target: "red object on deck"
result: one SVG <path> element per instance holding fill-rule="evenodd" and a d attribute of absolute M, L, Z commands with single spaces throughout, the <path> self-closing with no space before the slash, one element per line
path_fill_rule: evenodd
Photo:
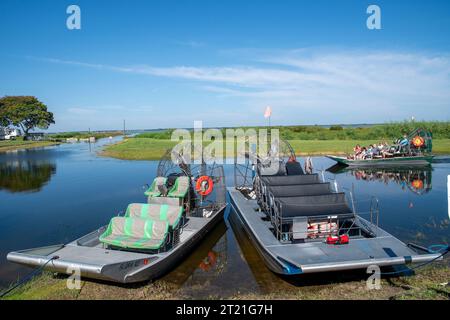
<path fill-rule="evenodd" d="M 348 244 L 349 242 L 349 236 L 345 234 L 344 235 L 338 236 L 328 236 L 326 239 L 326 243 L 328 244 L 337 245 L 344 244 Z"/>
<path fill-rule="evenodd" d="M 346 234 L 345 234 L 339 237 L 339 243 L 342 244 L 348 244 L 349 242 L 349 236 Z"/>
<path fill-rule="evenodd" d="M 337 244 L 339 240 L 339 237 L 335 236 L 328 236 L 326 240 L 326 243 L 329 244 Z"/>

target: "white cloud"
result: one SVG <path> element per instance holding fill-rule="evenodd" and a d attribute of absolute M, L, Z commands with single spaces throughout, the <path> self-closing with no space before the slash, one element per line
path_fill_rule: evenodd
<path fill-rule="evenodd" d="M 126 105 L 93 105 L 79 107 L 79 106 L 63 108 L 56 106 L 61 111 L 55 114 L 56 124 L 51 127 L 51 130 L 61 131 L 70 130 L 86 130 L 89 128 L 93 130 L 105 130 L 122 128 L 123 120 L 125 118 L 127 122 L 127 126 L 134 128 L 151 128 L 156 124 L 146 121 L 153 118 L 155 107 L 147 105 L 128 106 Z"/>
<path fill-rule="evenodd" d="M 244 99 L 247 106 L 264 105 L 268 103 L 281 110 L 280 114 L 288 117 L 291 111 L 301 113 L 313 110 L 320 114 L 326 113 L 344 117 L 350 112 L 357 113 L 364 109 L 368 111 L 360 117 L 372 118 L 377 121 L 406 118 L 413 114 L 418 118 L 429 118 L 430 114 L 439 115 L 441 120 L 448 120 L 450 107 L 450 54 L 411 53 L 384 51 L 371 52 L 359 50 L 323 50 L 303 49 L 295 50 L 255 52 L 254 61 L 245 65 L 209 66 L 186 66 L 158 67 L 145 65 L 137 66 L 115 66 L 54 59 L 44 59 L 45 61 L 124 73 L 144 74 L 149 76 L 182 79 L 199 84 L 199 88 L 223 98 L 232 97 Z"/>

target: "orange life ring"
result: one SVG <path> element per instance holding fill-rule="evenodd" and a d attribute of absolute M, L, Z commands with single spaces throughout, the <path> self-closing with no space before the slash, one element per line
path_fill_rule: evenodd
<path fill-rule="evenodd" d="M 423 146 L 425 142 L 423 137 L 417 136 L 415 137 L 414 137 L 412 141 L 414 146 L 417 147 L 421 147 Z"/>
<path fill-rule="evenodd" d="M 413 181 L 412 182 L 412 186 L 416 189 L 423 189 L 423 187 L 424 185 L 422 180 L 421 179 L 417 179 Z"/>
<path fill-rule="evenodd" d="M 216 264 L 217 258 L 216 253 L 213 251 L 209 251 L 207 257 L 205 257 L 199 266 L 203 271 L 208 271 Z"/>
<path fill-rule="evenodd" d="M 212 178 L 208 176 L 202 176 L 200 177 L 199 177 L 196 183 L 196 191 L 202 196 L 206 196 L 210 194 L 212 192 L 214 185 Z M 204 182 L 206 182 L 207 186 L 206 190 L 204 187 Z"/>

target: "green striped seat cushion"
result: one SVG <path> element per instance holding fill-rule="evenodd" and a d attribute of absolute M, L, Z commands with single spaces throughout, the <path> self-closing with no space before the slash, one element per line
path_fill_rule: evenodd
<path fill-rule="evenodd" d="M 127 208 L 125 216 L 128 217 L 137 217 L 147 219 L 167 221 L 170 227 L 175 228 L 178 224 L 182 216 L 184 210 L 182 206 L 178 206 L 163 204 L 148 204 L 132 203 Z"/>
<path fill-rule="evenodd" d="M 153 249 L 155 250 L 161 248 L 167 239 L 168 229 L 168 223 L 165 221 L 156 221 L 140 218 L 118 217 L 114 217 L 110 222 L 105 232 L 100 236 L 99 240 L 103 243 L 123 248 L 144 249 Z"/>
<path fill-rule="evenodd" d="M 185 176 L 181 176 L 176 179 L 176 180 L 174 185 L 168 193 L 168 197 L 172 197 L 183 198 L 185 197 L 189 189 L 190 185 L 189 177 Z"/>
<path fill-rule="evenodd" d="M 156 177 L 153 181 L 150 187 L 146 190 L 144 194 L 147 196 L 154 197 L 159 197 L 161 194 L 158 187 L 166 184 L 167 178 L 163 177 Z"/>

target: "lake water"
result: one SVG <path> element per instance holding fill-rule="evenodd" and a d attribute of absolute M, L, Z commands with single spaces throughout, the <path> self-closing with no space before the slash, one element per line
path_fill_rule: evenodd
<path fill-rule="evenodd" d="M 31 270 L 6 262 L 6 255 L 9 251 L 69 242 L 109 222 L 110 218 L 126 208 L 130 202 L 144 202 L 143 186 L 155 177 L 157 161 L 126 161 L 100 157 L 96 154 L 104 144 L 115 142 L 119 137 L 112 140 L 104 139 L 94 144 L 65 144 L 53 147 L 17 151 L 0 154 L 0 287 L 5 287 Z M 447 177 L 450 173 L 450 157 L 439 157 L 430 169 L 377 171 L 355 171 L 330 168 L 334 163 L 326 158 L 318 157 L 313 159 L 315 170 L 323 170 L 325 179 L 336 180 L 340 189 L 353 190 L 357 208 L 361 211 L 368 211 L 370 196 L 376 196 L 380 202 L 380 226 L 405 242 L 414 242 L 424 245 L 449 242 L 449 217 L 447 199 Z M 188 259 L 165 276 L 164 280 L 179 286 L 180 290 L 190 296 L 199 298 L 218 294 L 225 297 L 236 294 L 258 292 L 267 293 L 275 288 L 284 290 L 295 286 L 269 272 L 234 218 L 234 212 L 227 212 L 225 222 L 217 226 Z M 226 166 L 227 185 L 233 185 L 233 166 Z"/>

